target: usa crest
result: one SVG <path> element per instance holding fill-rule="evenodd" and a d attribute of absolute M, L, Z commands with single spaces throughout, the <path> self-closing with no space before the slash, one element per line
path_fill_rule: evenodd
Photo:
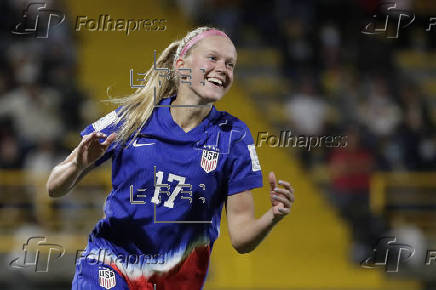
<path fill-rule="evenodd" d="M 99 285 L 104 288 L 106 289 L 110 289 L 116 286 L 116 279 L 114 271 L 110 269 L 104 268 L 106 269 L 99 269 Z"/>
<path fill-rule="evenodd" d="M 208 173 L 216 169 L 217 164 L 219 155 L 218 149 L 213 146 L 209 145 L 204 147 L 207 149 L 203 149 L 201 161 L 201 166 L 204 170 L 207 174 Z"/>

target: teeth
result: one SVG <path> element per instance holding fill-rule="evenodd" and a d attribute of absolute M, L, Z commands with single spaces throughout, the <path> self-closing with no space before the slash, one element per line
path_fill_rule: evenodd
<path fill-rule="evenodd" d="M 221 86 L 223 85 L 222 81 L 216 78 L 210 77 L 212 78 L 208 78 L 207 80 L 213 83 L 215 83 Z"/>

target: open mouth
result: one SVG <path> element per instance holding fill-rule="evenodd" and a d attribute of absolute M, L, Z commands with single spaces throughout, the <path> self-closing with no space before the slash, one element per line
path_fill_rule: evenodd
<path fill-rule="evenodd" d="M 224 83 L 223 81 L 217 78 L 211 77 L 205 79 L 207 80 L 207 81 L 213 85 L 217 87 L 219 87 L 223 88 L 225 84 Z"/>

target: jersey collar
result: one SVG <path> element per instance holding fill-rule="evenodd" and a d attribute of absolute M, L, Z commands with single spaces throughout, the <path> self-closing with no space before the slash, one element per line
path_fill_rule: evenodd
<path fill-rule="evenodd" d="M 140 133 L 152 135 L 166 139 L 170 139 L 175 142 L 187 142 L 198 141 L 202 137 L 204 137 L 206 131 L 210 126 L 219 116 L 219 111 L 216 110 L 215 105 L 213 105 L 208 115 L 194 128 L 187 132 L 184 131 L 174 120 L 171 115 L 169 106 L 175 99 L 177 95 L 173 95 L 163 99 L 158 103 L 165 106 L 154 108 L 153 120 L 157 122 L 151 122 L 142 129 Z M 150 123 L 155 123 L 155 125 Z"/>

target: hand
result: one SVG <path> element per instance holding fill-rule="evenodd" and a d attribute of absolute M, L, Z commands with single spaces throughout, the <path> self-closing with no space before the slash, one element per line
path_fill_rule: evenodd
<path fill-rule="evenodd" d="M 281 180 L 277 181 L 274 173 L 270 171 L 269 176 L 269 182 L 271 186 L 270 196 L 271 200 L 273 213 L 276 220 L 281 220 L 285 216 L 290 213 L 290 209 L 293 202 L 295 201 L 294 190 L 289 183 L 289 182 Z M 279 188 L 278 185 L 281 185 L 285 188 Z"/>
<path fill-rule="evenodd" d="M 81 142 L 76 149 L 76 158 L 75 162 L 78 169 L 83 170 L 87 168 L 102 156 L 110 145 L 116 138 L 116 134 L 113 133 L 107 137 L 106 134 L 99 132 L 94 132 L 84 136 Z M 98 142 L 100 138 L 107 138 L 103 143 Z"/>

